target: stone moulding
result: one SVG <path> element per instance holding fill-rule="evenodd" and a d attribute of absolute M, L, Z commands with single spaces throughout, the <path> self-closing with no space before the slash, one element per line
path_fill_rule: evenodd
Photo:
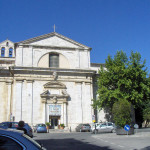
<path fill-rule="evenodd" d="M 48 90 L 46 91 L 40 95 L 41 97 L 42 104 L 43 103 L 67 103 L 68 101 L 69 96 L 70 98 L 69 94 L 65 93 L 62 93 L 62 95 L 54 94 L 50 94 L 50 93 Z"/>
<path fill-rule="evenodd" d="M 58 96 L 54 95 L 56 96 L 52 95 L 49 97 L 41 96 L 41 102 L 44 103 L 52 104 L 59 103 L 68 103 L 68 98 L 70 97 L 66 96 L 62 96 L 56 95 Z"/>
<path fill-rule="evenodd" d="M 47 83 L 44 85 L 44 88 L 53 88 L 62 89 L 66 89 L 66 86 L 63 84 L 59 82 L 56 81 L 52 81 Z"/>

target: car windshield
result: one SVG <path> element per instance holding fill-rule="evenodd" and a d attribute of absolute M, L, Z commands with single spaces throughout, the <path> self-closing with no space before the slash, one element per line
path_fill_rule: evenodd
<path fill-rule="evenodd" d="M 108 126 L 113 126 L 113 123 L 108 123 Z"/>
<path fill-rule="evenodd" d="M 30 141 L 40 149 L 46 150 L 45 149 L 44 147 L 43 147 L 38 143 L 34 140 L 28 136 L 24 134 L 23 133 L 23 137 L 24 137 L 28 140 Z"/>
<path fill-rule="evenodd" d="M 39 127 L 45 127 L 47 125 L 43 124 L 38 124 Z"/>
<path fill-rule="evenodd" d="M 99 126 L 101 127 L 106 127 L 107 126 L 106 123 L 104 123 Z"/>

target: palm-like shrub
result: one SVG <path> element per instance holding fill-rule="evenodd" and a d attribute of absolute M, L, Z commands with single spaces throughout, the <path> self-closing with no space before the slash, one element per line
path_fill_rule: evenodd
<path fill-rule="evenodd" d="M 50 127 L 50 123 L 48 122 L 45 123 L 47 127 Z"/>

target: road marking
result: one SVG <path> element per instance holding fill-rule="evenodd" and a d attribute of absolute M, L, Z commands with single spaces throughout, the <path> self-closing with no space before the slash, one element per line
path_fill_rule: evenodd
<path fill-rule="evenodd" d="M 118 146 L 118 147 L 122 147 L 123 148 L 125 146 L 119 145 Z"/>
<path fill-rule="evenodd" d="M 115 143 L 111 143 L 109 144 L 115 145 Z"/>

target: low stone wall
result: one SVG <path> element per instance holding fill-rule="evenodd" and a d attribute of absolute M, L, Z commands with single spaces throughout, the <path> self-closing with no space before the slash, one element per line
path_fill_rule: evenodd
<path fill-rule="evenodd" d="M 128 132 L 123 129 L 116 129 L 116 134 L 119 135 L 129 135 L 134 134 L 134 130 L 135 129 L 131 128 L 130 129 Z"/>

